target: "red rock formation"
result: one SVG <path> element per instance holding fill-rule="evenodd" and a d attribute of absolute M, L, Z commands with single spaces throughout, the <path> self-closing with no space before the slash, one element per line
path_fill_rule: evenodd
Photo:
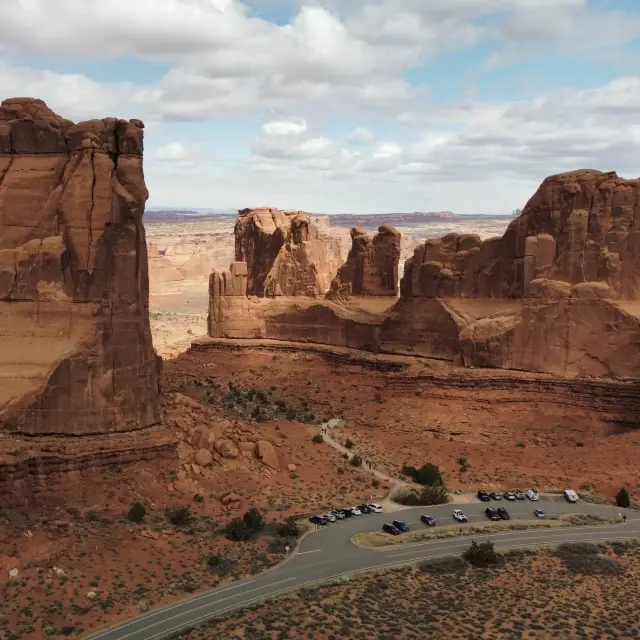
<path fill-rule="evenodd" d="M 41 100 L 19 98 L 4 101 L 0 107 L 0 341 L 0 434 L 58 435 L 104 434 L 139 429 L 160 422 L 159 377 L 160 362 L 155 354 L 149 330 L 147 256 L 142 216 L 148 195 L 142 171 L 143 123 L 110 118 L 74 124 L 54 114 Z"/>
<path fill-rule="evenodd" d="M 351 229 L 352 246 L 345 264 L 341 267 L 332 283 L 329 299 L 343 299 L 349 295 L 368 296 L 396 296 L 398 292 L 398 268 L 400 256 L 401 234 L 391 226 L 386 224 L 379 227 L 378 232 L 372 240 L 363 228 L 357 227 Z"/>
<path fill-rule="evenodd" d="M 529 201 L 519 217 L 512 222 L 503 236 L 481 242 L 479 237 L 451 234 L 438 240 L 429 240 L 417 248 L 412 259 L 407 261 L 401 287 L 402 296 L 449 297 L 501 297 L 520 298 L 528 295 L 528 285 L 535 279 L 546 278 L 576 284 L 586 282 L 605 282 L 610 288 L 611 296 L 617 298 L 638 298 L 640 277 L 640 214 L 636 213 L 640 192 L 640 181 L 620 179 L 614 172 L 604 173 L 592 170 L 580 170 L 548 177 Z"/>
<path fill-rule="evenodd" d="M 272 208 L 242 209 L 235 226 L 235 244 L 236 262 L 245 262 L 247 266 L 247 294 L 261 296 L 291 295 L 323 295 L 329 288 L 332 277 L 341 263 L 339 247 L 321 234 L 309 216 L 299 211 L 282 211 Z"/>

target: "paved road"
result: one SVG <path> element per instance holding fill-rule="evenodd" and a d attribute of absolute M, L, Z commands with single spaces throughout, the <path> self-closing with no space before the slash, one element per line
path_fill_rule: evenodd
<path fill-rule="evenodd" d="M 426 513 L 436 518 L 439 525 L 456 524 L 451 515 L 454 505 L 413 508 L 391 514 L 372 514 L 353 517 L 321 528 L 304 539 L 295 555 L 283 565 L 263 574 L 147 614 L 91 636 L 91 640 L 159 640 L 218 615 L 294 588 L 354 572 L 461 553 L 469 546 L 471 538 L 478 540 L 487 539 L 493 541 L 497 550 L 506 550 L 569 541 L 591 541 L 633 538 L 640 538 L 640 512 L 584 503 L 566 504 L 561 497 L 543 497 L 539 502 L 521 501 L 501 504 L 507 507 L 513 519 L 532 519 L 534 508 L 543 508 L 547 515 L 566 513 L 587 513 L 613 517 L 623 512 L 627 517 L 627 524 L 622 524 L 516 531 L 428 541 L 376 550 L 356 547 L 350 540 L 355 533 L 380 529 L 383 523 L 395 518 L 403 519 L 413 530 L 423 528 L 419 520 L 421 514 Z M 470 523 L 485 521 L 485 503 L 459 505 L 467 515 Z"/>

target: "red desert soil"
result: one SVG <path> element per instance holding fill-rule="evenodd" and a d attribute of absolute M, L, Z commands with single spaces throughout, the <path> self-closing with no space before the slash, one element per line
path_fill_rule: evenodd
<path fill-rule="evenodd" d="M 304 590 L 290 597 L 252 608 L 222 621 L 212 621 L 208 626 L 180 635 L 183 640 L 228 640 L 242 638 L 249 640 L 311 639 L 328 640 L 337 638 L 395 640 L 432 638 L 453 640 L 500 639 L 516 638 L 546 640 L 589 638 L 638 638 L 640 634 L 640 612 L 637 583 L 640 578 L 640 550 L 617 545 L 604 550 L 580 572 L 549 551 L 533 554 L 513 553 L 503 566 L 495 569 L 473 569 L 459 561 L 450 560 L 417 568 L 406 568 L 355 580 L 349 584 Z"/>
<path fill-rule="evenodd" d="M 332 437 L 343 444 L 349 437 L 355 444 L 354 451 L 360 452 L 380 469 L 396 476 L 403 463 L 420 466 L 427 461 L 439 465 L 450 488 L 464 491 L 496 486 L 505 488 L 534 486 L 541 490 L 591 485 L 595 492 L 612 498 L 623 485 L 637 495 L 640 481 L 640 429 L 633 430 L 634 411 L 623 412 L 612 400 L 576 396 L 576 386 L 560 392 L 550 386 L 548 391 L 518 385 L 518 373 L 499 371 L 496 376 L 515 381 L 511 389 L 490 389 L 481 380 L 476 387 L 457 388 L 454 384 L 437 387 L 403 372 L 391 373 L 357 365 L 335 365 L 330 358 L 311 352 L 294 353 L 243 348 L 239 350 L 210 347 L 205 350 L 189 351 L 165 365 L 165 379 L 173 382 L 185 377 L 202 378 L 211 377 L 224 386 L 230 381 L 244 387 L 275 388 L 280 397 L 293 401 L 307 401 L 312 412 L 323 419 L 342 415 L 348 427 L 332 431 Z M 429 374 L 428 362 L 417 360 L 421 375 Z M 460 458 L 466 458 L 468 470 L 461 472 Z M 532 374 L 522 374 L 522 380 L 533 380 Z"/>

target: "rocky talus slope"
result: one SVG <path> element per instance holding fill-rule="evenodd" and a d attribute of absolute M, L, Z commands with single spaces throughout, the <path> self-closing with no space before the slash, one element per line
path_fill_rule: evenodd
<path fill-rule="evenodd" d="M 142 433 L 161 421 L 159 382 L 160 361 L 154 351 L 149 328 L 147 254 L 142 219 L 147 193 L 142 169 L 143 122 L 109 118 L 75 124 L 56 115 L 40 100 L 18 98 L 3 101 L 0 114 L 0 483 L 12 477 L 28 478 L 32 471 L 45 476 L 48 460 L 54 469 L 77 468 L 86 453 L 87 463 L 127 448 L 126 457 L 143 456 L 168 444 L 163 434 L 151 439 Z M 76 437 L 68 448 L 70 436 Z"/>

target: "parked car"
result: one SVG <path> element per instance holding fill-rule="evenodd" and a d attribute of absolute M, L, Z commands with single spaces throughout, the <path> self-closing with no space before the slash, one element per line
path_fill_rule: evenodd
<path fill-rule="evenodd" d="M 345 508 L 340 510 L 343 514 L 345 518 L 349 518 L 353 516 L 351 509 L 349 508 Z"/>
<path fill-rule="evenodd" d="M 477 492 L 477 496 L 480 501 L 490 501 L 490 497 L 489 493 L 483 490 L 480 490 Z"/>
<path fill-rule="evenodd" d="M 426 525 L 430 527 L 436 525 L 436 521 L 433 517 L 426 515 L 422 515 L 420 519 Z"/>
<path fill-rule="evenodd" d="M 373 513 L 381 513 L 382 509 L 381 505 L 375 503 L 371 503 L 367 505 Z"/>
<path fill-rule="evenodd" d="M 487 507 L 485 510 L 486 515 L 490 520 L 495 521 L 501 520 L 500 516 L 495 508 L 491 507 Z"/>
<path fill-rule="evenodd" d="M 361 511 L 356 507 L 350 507 L 350 508 L 352 515 L 357 516 L 361 515 Z"/>
<path fill-rule="evenodd" d="M 327 524 L 328 524 L 328 520 L 325 517 L 321 516 L 313 516 L 309 518 L 310 522 L 317 525 L 321 525 L 323 526 Z"/>
<path fill-rule="evenodd" d="M 371 510 L 367 504 L 362 504 L 358 506 L 358 508 L 362 514 L 367 514 L 371 513 Z"/>
<path fill-rule="evenodd" d="M 345 518 L 345 514 L 343 510 L 337 509 L 339 510 L 332 510 L 328 512 L 331 515 L 335 516 L 337 520 L 341 520 Z"/>
<path fill-rule="evenodd" d="M 509 520 L 510 516 L 507 510 L 503 507 L 498 507 L 497 512 L 499 516 L 502 520 Z"/>
<path fill-rule="evenodd" d="M 394 520 L 392 524 L 395 528 L 404 533 L 409 531 L 409 527 L 405 522 L 397 520 Z"/>
<path fill-rule="evenodd" d="M 577 493 L 572 489 L 566 489 L 563 494 L 565 499 L 566 500 L 571 503 L 576 503 L 579 501 L 579 497 Z"/>
<path fill-rule="evenodd" d="M 392 535 L 400 535 L 401 532 L 392 524 L 387 523 L 382 526 L 383 531 L 388 533 Z"/>
<path fill-rule="evenodd" d="M 515 496 L 517 500 L 523 500 L 527 497 L 526 496 L 525 492 L 519 490 L 515 492 Z"/>
<path fill-rule="evenodd" d="M 539 509 L 535 509 L 534 511 L 534 515 L 538 518 L 540 519 L 544 519 L 545 518 L 545 514 L 543 510 Z"/>
<path fill-rule="evenodd" d="M 336 522 L 337 518 L 335 515 L 329 512 L 329 513 L 324 514 L 320 517 L 322 517 L 326 519 L 331 523 Z"/>
<path fill-rule="evenodd" d="M 533 489 L 529 489 L 526 493 L 527 498 L 528 498 L 533 501 L 535 501 L 539 500 L 539 496 L 537 492 Z"/>
<path fill-rule="evenodd" d="M 500 492 L 491 492 L 490 495 L 491 499 L 496 500 L 502 500 L 503 498 L 503 494 Z"/>
<path fill-rule="evenodd" d="M 514 491 L 506 491 L 504 494 L 504 498 L 509 501 L 515 501 L 516 499 L 516 495 Z"/>
<path fill-rule="evenodd" d="M 467 522 L 468 520 L 467 516 L 464 514 L 462 510 L 456 509 L 453 512 L 453 518 L 458 521 L 461 522 Z"/>

